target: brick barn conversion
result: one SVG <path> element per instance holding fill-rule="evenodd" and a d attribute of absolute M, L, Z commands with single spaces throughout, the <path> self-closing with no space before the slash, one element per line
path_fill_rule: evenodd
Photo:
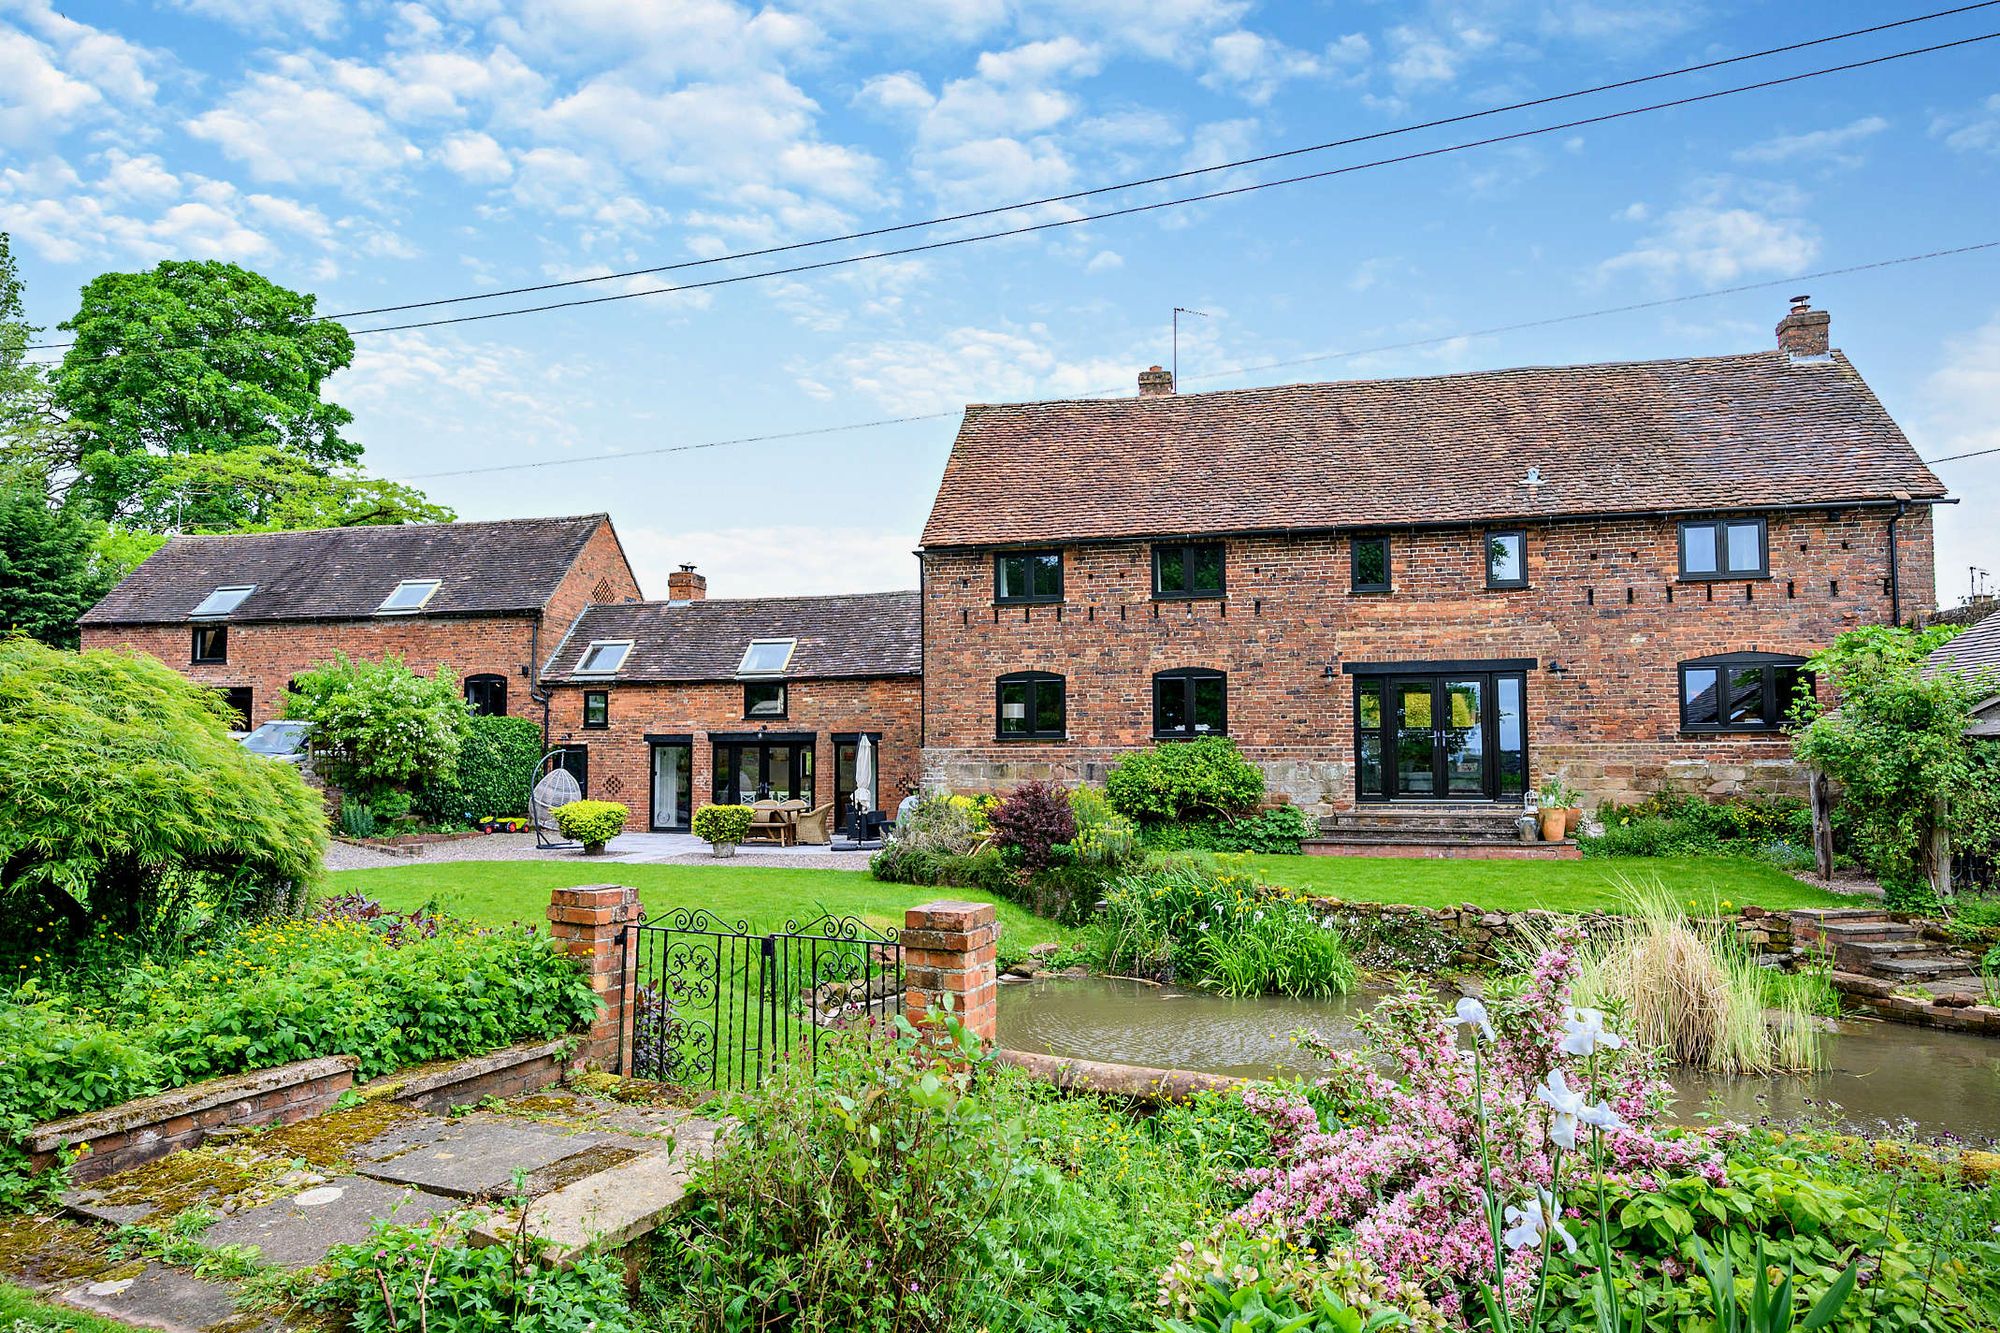
<path fill-rule="evenodd" d="M 1554 770 L 1595 801 L 1633 798 L 1671 784 L 1713 794 L 1792 787 L 1798 779 L 1779 729 L 1806 655 L 1854 625 L 1908 620 L 1934 605 L 1931 506 L 1946 494 L 1846 357 L 1827 348 L 1828 317 L 1800 300 L 1778 328 L 1779 348 L 1752 354 L 1176 394 L 1166 371 L 1142 373 L 1138 398 L 969 406 L 923 536 L 926 782 L 959 790 L 1003 787 L 1028 777 L 1091 782 L 1132 748 L 1207 733 L 1230 734 L 1284 796 L 1322 814 L 1448 802 L 1518 809 L 1523 791 Z"/>
<path fill-rule="evenodd" d="M 998 790 L 1028 778 L 1094 782 L 1130 750 L 1210 733 L 1231 735 L 1281 796 L 1330 820 L 1436 815 L 1439 805 L 1498 818 L 1543 776 L 1559 772 L 1593 802 L 1677 787 L 1716 795 L 1799 786 L 1780 727 L 1808 654 L 1854 625 L 1910 622 L 1934 609 L 1931 507 L 1947 495 L 1844 354 L 1828 349 L 1828 316 L 1800 299 L 1779 326 L 1777 350 L 1735 355 L 1179 394 L 1158 366 L 1142 374 L 1137 398 L 968 406 L 920 545 L 921 592 L 711 601 L 692 565 L 671 575 L 667 601 L 644 601 L 607 516 L 172 539 L 82 619 L 85 647 L 138 647 L 228 694 L 248 723 L 274 717 L 291 676 L 338 651 L 457 671 L 475 709 L 534 717 L 592 796 L 626 802 L 636 828 L 683 829 L 699 804 L 771 796 L 846 807 L 859 738 L 878 744 L 880 805 L 913 781 L 960 791 Z"/>

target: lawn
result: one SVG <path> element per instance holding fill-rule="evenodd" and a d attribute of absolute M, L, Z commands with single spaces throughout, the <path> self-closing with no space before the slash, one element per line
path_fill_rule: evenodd
<path fill-rule="evenodd" d="M 24 1329 L 31 1333 L 130 1333 L 130 1326 L 46 1303 L 30 1292 L 6 1283 L 0 1283 L 0 1329 Z"/>
<path fill-rule="evenodd" d="M 608 881 L 632 884 L 649 914 L 679 907 L 703 907 L 732 924 L 741 919 L 760 932 L 781 926 L 788 917 L 801 923 L 823 911 L 857 916 L 873 926 L 901 925 L 903 909 L 938 897 L 996 901 L 969 891 L 879 883 L 860 870 L 656 864 L 636 865 L 514 861 L 508 862 L 448 862 L 340 872 L 328 880 L 329 892 L 361 891 L 392 907 L 406 910 L 431 900 L 454 915 L 484 923 L 541 922 L 551 888 Z M 1641 858 L 1554 862 L 1255 856 L 1248 858 L 1263 879 L 1336 897 L 1437 906 L 1471 903 L 1493 910 L 1579 910 L 1619 906 L 1621 882 L 1657 878 L 1703 909 L 1719 901 L 1777 909 L 1854 903 L 1809 886 L 1767 865 L 1750 860 Z M 1010 941 L 1026 944 L 1064 936 L 1060 928 L 1010 903 L 998 902 L 999 917 Z"/>
<path fill-rule="evenodd" d="M 552 888 L 612 882 L 635 886 L 649 916 L 680 907 L 707 909 L 733 927 L 740 919 L 759 933 L 778 929 L 789 919 L 803 926 L 823 912 L 855 916 L 873 926 L 902 926 L 904 909 L 938 899 L 996 902 L 1004 933 L 1010 941 L 1024 944 L 1065 937 L 1063 929 L 1012 904 L 967 890 L 880 883 L 863 872 L 818 868 L 595 864 L 563 861 L 450 862 L 346 871 L 328 877 L 325 892 L 361 892 L 392 908 L 407 910 L 432 900 L 451 915 L 496 926 L 518 921 L 542 924 Z"/>
<path fill-rule="evenodd" d="M 1660 881 L 1703 910 L 1725 901 L 1735 907 L 1754 905 L 1774 910 L 1822 906 L 1856 906 L 1856 898 L 1820 891 L 1765 863 L 1739 858 L 1614 858 L 1573 861 L 1500 861 L 1255 855 L 1248 858 L 1262 879 L 1352 901 L 1379 901 L 1431 906 L 1453 906 L 1469 903 L 1497 912 L 1536 909 L 1572 911 L 1619 907 L 1622 883 Z"/>

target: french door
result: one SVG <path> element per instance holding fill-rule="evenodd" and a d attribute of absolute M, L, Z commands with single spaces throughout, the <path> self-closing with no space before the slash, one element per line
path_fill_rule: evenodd
<path fill-rule="evenodd" d="M 1526 783 L 1525 672 L 1474 671 L 1435 674 L 1364 676 L 1356 680 L 1357 795 L 1363 800 L 1502 800 L 1519 798 Z"/>
<path fill-rule="evenodd" d="M 713 798 L 717 803 L 747 804 L 760 799 L 814 801 L 814 739 L 813 733 L 759 735 L 754 739 L 716 741 L 713 757 Z"/>
<path fill-rule="evenodd" d="M 652 795 L 650 828 L 663 831 L 679 831 L 689 828 L 692 805 L 692 744 L 676 742 L 655 742 L 652 746 Z"/>

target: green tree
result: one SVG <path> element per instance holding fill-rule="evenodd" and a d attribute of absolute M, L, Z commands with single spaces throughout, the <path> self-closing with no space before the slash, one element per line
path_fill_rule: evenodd
<path fill-rule="evenodd" d="M 441 665 L 429 677 L 414 672 L 395 654 L 378 661 L 355 660 L 343 654 L 298 676 L 285 702 L 286 717 L 310 722 L 315 746 L 325 756 L 314 761 L 328 781 L 366 801 L 388 791 L 423 792 L 429 785 L 456 780 L 457 766 L 470 715 L 454 678 Z"/>
<path fill-rule="evenodd" d="M 186 455 L 164 462 L 133 507 L 132 521 L 150 529 L 175 528 L 175 514 L 189 496 L 229 495 L 232 512 L 231 531 L 270 531 L 452 521 L 454 511 L 432 502 L 417 488 L 370 476 L 351 466 L 318 466 L 281 446 L 250 445 L 220 453 Z"/>
<path fill-rule="evenodd" d="M 32 473 L 44 473 L 61 432 L 61 419 L 54 406 L 44 369 L 32 360 L 27 349 L 41 330 L 26 321 L 24 291 L 7 233 L 0 232 L 0 465 L 14 469 L 26 464 Z"/>
<path fill-rule="evenodd" d="M 74 340 L 53 378 L 54 403 L 69 419 L 62 461 L 76 475 L 72 493 L 105 520 L 126 516 L 149 494 L 170 459 L 266 445 L 321 467 L 354 463 L 361 449 L 341 434 L 352 414 L 321 396 L 325 378 L 352 362 L 353 340 L 344 326 L 314 316 L 314 297 L 285 289 L 240 266 L 214 261 L 165 261 L 146 273 L 104 273 L 85 286 L 77 314 L 61 326 Z M 173 526 L 226 531 L 243 522 L 244 500 L 233 488 L 183 488 L 174 498 Z"/>
<path fill-rule="evenodd" d="M 96 554 L 96 533 L 71 507 L 52 508 L 38 480 L 0 475 L 0 634 L 20 632 L 54 647 L 75 647 L 78 640 L 77 620 L 116 580 Z"/>
<path fill-rule="evenodd" d="M 1817 679 L 1832 686 L 1838 704 L 1825 710 L 1803 689 L 1795 712 L 1804 726 L 1794 735 L 1794 754 L 1839 784 L 1857 852 L 1888 886 L 1907 885 L 1934 872 L 1924 859 L 1927 836 L 1942 819 L 1949 830 L 1955 813 L 1980 804 L 1972 747 L 1965 734 L 1974 704 L 1991 692 L 1991 685 L 1950 672 L 1925 673 L 1927 655 L 1959 632 L 1958 626 L 1940 626 L 1921 631 L 1889 626 L 1871 626 L 1847 631 L 1808 661 Z"/>
<path fill-rule="evenodd" d="M 0 917 L 20 924 L 38 907 L 79 936 L 102 924 L 127 931 L 148 929 L 198 902 L 221 917 L 295 908 L 319 872 L 327 834 L 321 801 L 292 767 L 256 757 L 231 740 L 221 699 L 147 655 L 104 651 L 65 653 L 17 636 L 0 642 L 0 836 Z"/>

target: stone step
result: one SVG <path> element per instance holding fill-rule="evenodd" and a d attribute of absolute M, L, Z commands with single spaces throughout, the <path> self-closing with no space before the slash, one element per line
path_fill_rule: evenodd
<path fill-rule="evenodd" d="M 1835 956 L 1843 960 L 1853 958 L 1865 960 L 1901 955 L 1935 953 L 1933 946 L 1918 938 L 1888 940 L 1836 941 Z"/>
<path fill-rule="evenodd" d="M 1885 958 L 1874 963 L 1872 969 L 1875 973 L 1898 978 L 1921 978 L 1929 980 L 1937 980 L 1974 976 L 1973 970 L 1961 960 L 1944 955 L 1925 954 Z"/>
<path fill-rule="evenodd" d="M 1326 837 L 1357 841 L 1382 840 L 1404 841 L 1432 839 L 1462 840 L 1518 841 L 1518 834 L 1512 827 L 1462 826 L 1428 822 L 1413 822 L 1409 825 L 1396 827 L 1370 826 L 1351 827 L 1340 825 L 1322 826 L 1321 834 Z"/>
<path fill-rule="evenodd" d="M 1881 909 L 1859 908 L 1795 909 L 1791 914 L 1796 922 L 1828 923 L 1870 921 L 1889 922 L 1890 918 L 1887 912 Z"/>
<path fill-rule="evenodd" d="M 1581 850 L 1572 841 L 1525 843 L 1510 839 L 1473 839 L 1455 838 L 1362 840 L 1343 835 L 1306 840 L 1301 848 L 1308 855 L 1366 857 L 1397 859 L 1483 859 L 1572 860 L 1581 858 Z"/>
<path fill-rule="evenodd" d="M 1919 938 L 1920 932 L 1910 925 L 1884 921 L 1832 922 L 1815 928 L 1827 942 L 1838 944 L 1855 944 L 1912 940 Z"/>

